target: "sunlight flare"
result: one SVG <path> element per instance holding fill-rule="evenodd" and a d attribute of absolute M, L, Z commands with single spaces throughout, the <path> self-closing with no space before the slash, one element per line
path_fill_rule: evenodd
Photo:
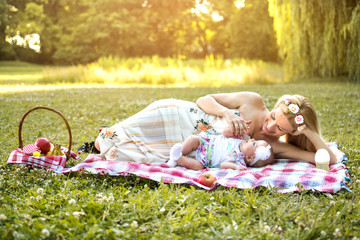
<path fill-rule="evenodd" d="M 39 53 L 40 51 L 40 38 L 39 34 L 33 33 L 35 34 L 29 34 L 24 36 L 26 37 L 22 37 L 19 35 L 17 35 L 13 37 L 6 37 L 6 41 L 10 43 L 11 44 L 15 44 L 24 47 L 29 47 L 29 48 L 34 50 L 34 51 Z"/>
<path fill-rule="evenodd" d="M 236 2 L 234 3 L 236 8 L 240 9 L 238 8 L 244 8 L 245 6 L 245 0 L 236 0 L 238 1 L 234 1 Z"/>

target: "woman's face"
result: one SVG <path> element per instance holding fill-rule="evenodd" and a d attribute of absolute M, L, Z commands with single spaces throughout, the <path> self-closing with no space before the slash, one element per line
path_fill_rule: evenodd
<path fill-rule="evenodd" d="M 279 107 L 274 109 L 267 115 L 267 116 L 263 124 L 262 131 L 265 135 L 280 137 L 288 133 L 290 134 L 294 132 L 294 128 L 291 125 L 289 121 L 280 108 Z"/>

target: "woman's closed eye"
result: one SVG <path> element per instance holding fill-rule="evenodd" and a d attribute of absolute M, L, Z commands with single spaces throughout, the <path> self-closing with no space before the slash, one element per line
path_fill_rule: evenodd
<path fill-rule="evenodd" d="M 271 117 L 274 121 L 275 119 L 275 114 L 276 113 L 272 112 Z"/>
<path fill-rule="evenodd" d="M 273 120 L 276 120 L 275 116 L 275 112 L 272 112 L 271 117 Z M 284 129 L 282 129 L 278 124 L 277 127 L 280 131 L 284 131 Z"/>

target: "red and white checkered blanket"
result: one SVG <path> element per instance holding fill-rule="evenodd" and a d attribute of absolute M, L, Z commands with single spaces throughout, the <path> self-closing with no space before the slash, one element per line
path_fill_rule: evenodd
<path fill-rule="evenodd" d="M 329 145 L 338 157 L 339 162 L 330 166 L 330 172 L 315 168 L 314 164 L 303 162 L 288 160 L 276 160 L 274 164 L 261 168 L 249 168 L 245 171 L 239 171 L 224 169 L 211 168 L 200 171 L 189 170 L 182 167 L 170 168 L 165 164 L 155 165 L 146 164 L 142 163 L 112 162 L 102 160 L 99 155 L 89 155 L 85 161 L 71 168 L 65 169 L 61 173 L 76 172 L 84 172 L 92 174 L 108 174 L 112 176 L 127 175 L 131 174 L 160 182 L 181 184 L 183 183 L 195 185 L 208 190 L 212 189 L 217 185 L 247 189 L 255 188 L 261 186 L 274 188 L 278 192 L 284 193 L 302 190 L 314 190 L 322 192 L 336 193 L 343 188 L 348 189 L 344 183 L 348 180 L 346 168 L 342 161 L 346 160 L 344 153 L 339 150 L 335 143 Z M 198 178 L 204 172 L 209 172 L 215 176 L 217 180 L 212 188 L 206 187 L 198 182 Z"/>
<path fill-rule="evenodd" d="M 344 162 L 347 160 L 345 154 L 338 149 L 335 143 L 328 144 L 339 159 L 339 162 L 330 166 L 330 172 L 315 168 L 315 164 L 290 160 L 276 160 L 274 164 L 261 168 L 249 168 L 244 171 L 237 171 L 233 170 L 212 168 L 199 171 L 188 170 L 182 167 L 170 168 L 165 164 L 153 165 L 142 163 L 112 162 L 101 159 L 99 155 L 89 155 L 86 160 L 70 168 L 62 168 L 60 163 L 56 165 L 56 161 L 50 163 L 46 161 L 41 162 L 32 160 L 27 161 L 16 159 L 16 155 L 10 155 L 8 163 L 19 163 L 47 167 L 54 170 L 58 173 L 81 172 L 93 174 L 108 174 L 112 176 L 117 176 L 121 175 L 126 176 L 130 174 L 160 182 L 180 184 L 184 183 L 189 184 L 196 185 L 207 190 L 214 188 L 217 185 L 228 187 L 234 187 L 244 189 L 251 189 L 261 186 L 273 188 L 277 192 L 284 193 L 302 190 L 312 190 L 322 192 L 335 193 L 344 188 L 350 191 L 345 184 L 349 179 L 347 170 Z M 215 176 L 217 180 L 212 188 L 206 187 L 198 182 L 198 178 L 204 172 L 209 172 Z M 77 157 L 76 154 L 71 155 Z"/>

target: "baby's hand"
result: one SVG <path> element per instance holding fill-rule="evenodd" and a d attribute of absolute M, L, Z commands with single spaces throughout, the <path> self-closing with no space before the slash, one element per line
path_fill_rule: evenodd
<path fill-rule="evenodd" d="M 239 171 L 246 170 L 248 169 L 244 166 L 242 165 L 237 165 L 235 170 Z"/>
<path fill-rule="evenodd" d="M 243 134 L 241 138 L 240 136 L 239 139 L 247 140 L 251 139 L 249 135 L 247 134 Z"/>

